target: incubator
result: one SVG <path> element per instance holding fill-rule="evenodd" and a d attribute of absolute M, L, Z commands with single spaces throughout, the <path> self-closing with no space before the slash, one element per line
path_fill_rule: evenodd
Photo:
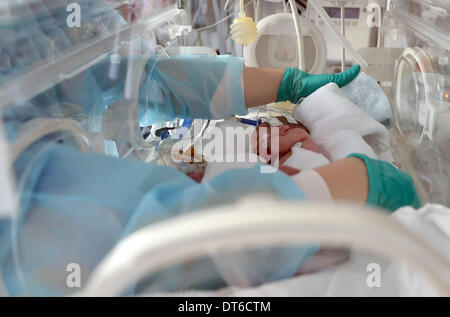
<path fill-rule="evenodd" d="M 295 295 L 348 296 L 450 295 L 449 211 L 450 201 L 450 5 L 446 0 L 243 1 L 242 9 L 258 23 L 256 41 L 244 47 L 233 41 L 229 28 L 240 11 L 240 1 L 108 0 L 24 0 L 0 2 L 0 262 L 0 296 L 130 295 L 285 296 Z M 241 81 L 235 69 L 244 66 L 276 68 L 298 67 L 315 74 L 331 72 L 357 63 L 380 84 L 389 105 L 391 154 L 396 164 L 411 175 L 424 206 L 419 212 L 407 207 L 389 217 L 380 210 L 343 205 L 295 202 L 302 194 L 288 187 L 294 183 L 285 175 L 234 174 L 198 188 L 184 174 L 203 173 L 208 163 L 198 150 L 210 128 L 230 119 L 228 113 L 214 106 L 209 118 L 197 119 L 196 113 L 187 113 L 182 102 L 174 104 L 177 119 L 169 121 L 163 111 L 170 92 L 153 84 L 158 80 L 180 89 L 190 89 L 155 73 L 169 57 L 181 63 L 169 72 L 179 73 L 196 63 L 195 56 L 209 57 L 230 53 L 244 60 L 221 70 L 231 77 L 229 85 Z M 279 115 L 292 122 L 291 105 L 269 105 L 250 112 L 243 122 L 274 121 Z M 229 107 L 242 120 L 238 103 L 244 96 L 221 94 L 212 96 L 191 94 L 200 101 Z M 98 172 L 107 165 L 114 172 L 107 176 Z M 174 161 L 173 146 L 183 141 L 180 147 Z M 185 56 L 193 57 L 190 66 L 182 63 Z M 274 195 L 261 192 L 270 188 Z M 130 162 L 124 169 L 122 161 Z"/>

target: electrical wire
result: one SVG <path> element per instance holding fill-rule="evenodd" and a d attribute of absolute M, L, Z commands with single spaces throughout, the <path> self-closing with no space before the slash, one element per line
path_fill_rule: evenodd
<path fill-rule="evenodd" d="M 198 32 L 203 31 L 207 29 L 212 28 L 226 21 L 235 14 L 234 13 L 234 12 L 230 14 L 229 15 L 213 24 L 203 27 L 195 29 L 192 29 L 192 31 L 196 31 Z M 248 2 L 244 7 L 246 7 L 253 3 L 252 2 Z"/>
<path fill-rule="evenodd" d="M 305 66 L 304 47 L 303 34 L 300 25 L 300 19 L 295 0 L 289 0 L 289 1 L 295 26 L 297 38 L 297 43 L 299 62 L 299 69 L 305 69 L 306 64 Z"/>

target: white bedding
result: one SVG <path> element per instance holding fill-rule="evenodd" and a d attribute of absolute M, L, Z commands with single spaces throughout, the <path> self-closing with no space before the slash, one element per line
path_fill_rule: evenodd
<path fill-rule="evenodd" d="M 212 292 L 186 292 L 169 295 L 173 296 L 223 296 L 250 297 L 305 296 L 432 296 L 437 295 L 429 287 L 426 281 L 416 272 L 407 267 L 403 262 L 396 260 L 390 260 L 379 256 L 359 251 L 353 250 L 350 259 L 344 264 L 333 267 L 311 274 L 294 277 L 290 279 L 266 284 L 259 287 L 246 289 L 228 288 Z M 400 209 L 391 216 L 393 218 L 415 233 L 445 258 L 450 262 L 450 209 L 440 205 L 428 205 L 419 210 L 408 207 Z M 369 263 L 376 263 L 380 265 L 381 271 L 381 288 L 369 288 L 366 283 L 367 278 L 369 274 L 366 269 Z"/>
<path fill-rule="evenodd" d="M 296 120 L 300 122 L 307 127 L 313 140 L 320 146 L 325 156 L 332 162 L 342 159 L 353 153 L 363 154 L 374 159 L 379 159 L 378 155 L 390 150 L 389 135 L 386 128 L 344 96 L 336 84 L 332 83 L 322 87 L 306 98 L 296 107 L 293 114 Z"/>

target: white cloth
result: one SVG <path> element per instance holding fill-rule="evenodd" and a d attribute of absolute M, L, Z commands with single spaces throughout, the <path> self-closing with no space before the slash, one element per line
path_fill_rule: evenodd
<path fill-rule="evenodd" d="M 311 201 L 319 201 L 321 202 L 332 201 L 332 196 L 326 183 L 320 175 L 315 171 L 311 169 L 302 172 L 296 175 L 292 176 L 293 181 L 295 182 L 305 195 L 306 200 Z M 215 177 L 229 170 L 252 168 L 257 163 L 249 162 L 232 162 L 228 163 L 224 162 L 213 162 L 208 164 L 202 182 L 209 182 Z M 311 151 L 305 151 L 312 153 Z"/>
<path fill-rule="evenodd" d="M 424 280 L 421 274 L 401 261 L 355 250 L 352 250 L 351 258 L 345 264 L 323 270 L 314 274 L 301 275 L 293 278 L 263 285 L 259 287 L 242 289 L 232 288 L 227 288 L 214 292 L 193 292 L 170 294 L 174 296 L 216 296 L 259 297 L 284 296 L 432 296 L 437 295 L 429 286 L 428 282 Z M 450 262 L 450 209 L 440 205 L 427 205 L 419 210 L 408 207 L 400 209 L 391 216 L 415 234 L 431 248 L 438 252 Z M 382 284 L 380 288 L 367 288 L 366 281 L 368 274 L 366 268 L 369 263 L 380 263 Z M 448 276 L 441 277 L 448 280 Z"/>
<path fill-rule="evenodd" d="M 285 165 L 301 170 L 301 172 L 314 169 L 318 167 L 326 165 L 330 163 L 328 159 L 324 155 L 308 150 L 302 148 L 302 143 L 300 142 L 295 144 L 295 145 L 291 147 L 292 154 L 289 158 L 285 163 Z"/>
<path fill-rule="evenodd" d="M 294 117 L 308 128 L 313 139 L 321 148 L 326 156 L 330 161 L 334 161 L 342 159 L 353 153 L 357 153 L 366 155 L 371 158 L 378 159 L 378 155 L 389 150 L 390 146 L 389 135 L 386 128 L 357 106 L 345 97 L 336 84 L 332 83 L 321 88 L 306 98 L 298 105 L 294 111 Z"/>

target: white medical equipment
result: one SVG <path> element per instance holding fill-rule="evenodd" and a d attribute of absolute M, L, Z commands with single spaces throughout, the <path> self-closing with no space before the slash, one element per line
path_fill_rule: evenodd
<path fill-rule="evenodd" d="M 252 67 L 269 67 L 276 68 L 299 67 L 299 56 L 297 46 L 296 33 L 292 15 L 280 13 L 280 14 L 271 15 L 259 21 L 258 26 L 259 35 L 256 41 L 244 48 L 244 57 L 246 61 L 246 65 Z M 320 73 L 324 71 L 326 64 L 326 56 L 327 46 L 322 34 L 313 24 L 303 17 L 299 16 L 299 20 L 303 36 L 305 63 L 304 70 L 311 73 Z"/>
<path fill-rule="evenodd" d="M 329 16 L 336 28 L 344 27 L 345 33 L 345 37 L 352 45 L 356 50 L 368 47 L 376 47 L 378 34 L 377 28 L 368 23 L 376 18 L 380 19 L 383 11 L 385 10 L 385 0 L 348 0 L 346 1 L 326 0 L 321 3 Z M 326 22 L 323 18 L 312 6 L 308 6 L 306 15 L 309 21 L 319 28 L 327 45 L 327 59 L 330 64 L 337 64 L 341 62 L 341 46 L 327 29 Z M 343 17 L 341 12 L 345 12 Z"/>
<path fill-rule="evenodd" d="M 312 28 L 310 23 L 300 16 L 297 10 L 297 5 L 294 0 L 290 0 L 291 14 L 272 14 L 259 21 L 257 26 L 258 32 L 258 36 L 255 42 L 244 48 L 244 57 L 248 66 L 257 67 L 268 67 L 277 68 L 298 67 L 313 73 L 320 72 L 323 66 L 321 63 L 325 61 L 322 54 L 325 48 L 321 40 L 319 32 Z M 255 15 L 259 13 L 261 1 L 258 1 Z M 291 49 L 294 42 L 296 45 L 296 50 Z M 282 1 L 269 1 L 284 3 Z M 305 56 L 308 56 L 308 60 L 305 60 Z M 296 35 L 294 40 L 292 35 Z M 312 39 L 312 43 L 308 42 Z"/>
<path fill-rule="evenodd" d="M 352 38 L 348 38 L 345 32 L 342 34 L 335 30 L 333 13 L 334 8 L 328 7 L 320 0 L 311 0 L 308 6 L 308 13 L 305 18 L 298 15 L 297 10 L 292 10 L 292 16 L 285 14 L 270 15 L 258 22 L 258 30 L 260 34 L 255 43 L 244 49 L 244 56 L 249 66 L 258 67 L 273 67 L 277 68 L 298 67 L 308 72 L 317 73 L 323 72 L 326 66 L 335 62 L 327 51 L 331 43 L 339 43 L 337 47 L 341 55 L 341 48 L 348 51 L 355 61 L 364 68 L 368 65 L 356 50 L 358 46 L 353 45 Z M 320 29 L 314 22 L 314 17 L 321 20 Z M 348 13 L 340 21 L 356 16 Z M 292 49 L 293 43 L 297 43 L 297 53 Z M 345 56 L 340 55 L 342 62 L 345 65 Z M 290 1 L 291 7 L 295 7 L 294 1 Z M 351 4 L 362 6 L 360 2 Z M 361 19 L 365 18 L 364 23 L 368 18 L 361 15 Z M 347 12 L 353 12 L 349 8 Z M 332 51 L 336 50 L 331 46 Z M 360 17 L 358 7 L 358 17 Z M 366 29 L 371 29 L 367 25 Z M 366 36 L 366 34 L 356 34 Z M 362 45 L 366 47 L 370 45 Z"/>
<path fill-rule="evenodd" d="M 391 129 L 393 154 L 402 168 L 412 175 L 424 203 L 450 204 L 450 114 L 449 97 L 450 91 L 449 4 L 444 1 L 397 0 L 388 2 L 355 0 L 345 1 L 345 41 L 337 43 L 337 39 L 342 40 L 338 28 L 342 11 L 336 1 L 318 1 L 310 0 L 306 17 L 298 17 L 303 39 L 302 51 L 305 57 L 305 70 L 314 73 L 322 73 L 328 65 L 340 62 L 342 46 L 367 64 L 367 72 L 378 80 L 388 93 L 394 113 L 395 128 Z M 449 262 L 418 237 L 383 215 L 349 207 L 283 203 L 259 198 L 238 203 L 209 214 L 205 212 L 142 229 L 119 244 L 97 267 L 93 276 L 77 295 L 119 295 L 127 286 L 167 265 L 210 254 L 261 246 L 269 241 L 279 245 L 319 242 L 332 246 L 347 246 L 355 244 L 363 248 L 405 260 L 425 276 L 437 295 L 450 295 Z M 0 111 L 16 107 L 58 84 L 74 81 L 88 69 L 108 59 L 113 63 L 137 53 L 141 56 L 128 65 L 125 99 L 110 105 L 102 123 L 93 117 L 81 122 L 68 116 L 58 117 L 52 112 L 24 123 L 22 132 L 11 145 L 0 142 L 1 207 L 8 212 L 15 208 L 15 196 L 20 195 L 20 183 L 14 186 L 19 192 L 12 193 L 7 170 L 21 152 L 43 136 L 53 136 L 57 142 L 63 140 L 85 151 L 106 152 L 104 140 L 115 141 L 122 156 L 169 165 L 153 155 L 158 142 L 143 138 L 138 122 L 137 107 L 138 83 L 150 51 L 163 50 L 169 55 L 200 54 L 214 55 L 217 48 L 190 47 L 184 16 L 177 7 L 162 1 L 162 7 L 128 25 L 108 30 L 96 37 L 42 61 L 10 80 L 0 83 Z M 258 39 L 243 50 L 247 65 L 281 68 L 300 66 L 296 30 L 292 14 L 280 13 L 258 20 Z M 367 26 L 367 18 L 373 13 L 366 9 L 370 1 L 387 9 L 380 33 L 380 44 L 376 40 L 377 29 Z M 170 38 L 165 43 L 176 43 L 178 37 L 185 37 L 183 46 L 155 47 L 157 36 Z M 151 50 L 138 39 L 143 38 L 152 43 Z M 329 26 L 335 26 L 335 32 L 330 35 Z M 71 107 L 69 103 L 61 106 L 67 109 Z M 324 11 L 329 18 L 322 17 Z"/>

